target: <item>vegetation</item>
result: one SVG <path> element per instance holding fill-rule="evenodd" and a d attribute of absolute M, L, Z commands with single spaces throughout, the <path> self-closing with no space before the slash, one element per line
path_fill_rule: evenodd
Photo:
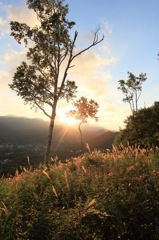
<path fill-rule="evenodd" d="M 117 88 L 122 91 L 125 96 L 123 99 L 124 102 L 128 102 L 130 106 L 131 112 L 132 110 L 132 115 L 134 115 L 134 113 L 138 111 L 138 101 L 140 97 L 142 89 L 142 83 L 146 81 L 147 77 L 146 78 L 146 73 L 141 73 L 137 78 L 133 73 L 129 72 L 128 73 L 128 79 L 127 81 L 123 80 L 120 80 L 118 81 L 120 86 Z"/>
<path fill-rule="evenodd" d="M 28 0 L 27 2 L 28 8 L 34 10 L 39 21 L 39 25 L 31 29 L 26 23 L 20 23 L 15 21 L 11 21 L 11 34 L 20 45 L 22 42 L 28 47 L 27 58 L 28 62 L 23 62 L 17 69 L 14 75 L 12 84 L 10 84 L 11 89 L 15 90 L 19 96 L 21 96 L 24 101 L 37 109 L 42 110 L 45 115 L 50 118 L 50 122 L 48 140 L 45 157 L 45 162 L 49 162 L 50 158 L 50 154 L 55 117 L 56 117 L 56 110 L 58 101 L 63 98 L 68 101 L 74 97 L 76 93 L 77 87 L 74 81 L 70 81 L 67 76 L 70 68 L 73 67 L 73 60 L 86 51 L 100 43 L 104 38 L 99 39 L 98 35 L 98 31 L 95 32 L 92 43 L 87 47 L 79 51 L 75 48 L 76 41 L 78 36 L 78 31 L 74 33 L 73 39 L 71 39 L 70 31 L 76 23 L 68 20 L 67 16 L 69 9 L 68 5 L 64 5 L 64 0 L 46 0 L 40 1 Z"/>
<path fill-rule="evenodd" d="M 68 72 L 72 65 L 74 59 L 103 40 L 98 38 L 98 31 L 95 32 L 92 44 L 78 52 L 74 47 L 79 33 L 77 31 L 71 40 L 70 30 L 76 24 L 66 18 L 69 10 L 68 5 L 64 5 L 64 0 L 44 0 L 40 1 L 28 0 L 26 5 L 36 12 L 40 24 L 32 29 L 24 23 L 11 22 L 11 34 L 19 44 L 23 42 L 27 46 L 32 42 L 27 54 L 28 63 L 24 62 L 19 66 L 13 78 L 13 83 L 9 86 L 28 103 L 42 110 L 44 114 L 50 118 L 49 134 L 45 157 L 46 164 L 41 164 L 35 168 L 30 165 L 29 156 L 27 167 L 23 165 L 16 172 L 14 177 L 10 176 L 6 179 L 3 175 L 0 179 L 0 231 L 2 240 L 86 240 L 112 240 L 116 239 L 125 240 L 159 240 L 159 147 L 159 103 L 157 102 L 151 107 L 138 110 L 138 102 L 142 89 L 141 85 L 147 79 L 146 74 L 141 73 L 138 77 L 128 71 L 128 80 L 119 80 L 119 88 L 124 94 L 123 102 L 129 102 L 132 113 L 125 122 L 127 127 L 120 131 L 114 142 L 117 147 L 113 146 L 111 150 L 100 151 L 95 149 L 92 153 L 88 145 L 89 153 L 67 159 L 68 153 L 63 163 L 56 157 L 50 161 L 51 144 L 57 105 L 60 99 L 72 100 L 75 96 L 77 88 L 75 82 L 67 79 Z M 85 97 L 82 97 L 74 103 L 75 110 L 71 110 L 68 114 L 79 120 L 79 130 L 81 137 L 81 146 L 83 149 L 83 139 L 81 129 L 81 124 L 86 123 L 89 117 L 97 120 L 98 104 L 93 100 L 88 101 Z M 5 151 L 6 146 L 2 144 L 1 149 Z M 61 137 L 56 145 L 61 145 Z M 67 130 L 58 136 L 64 136 Z M 46 110 L 49 105 L 49 114 Z M 17 149 L 12 146 L 15 153 Z M 41 153 L 38 147 L 38 155 Z M 106 137 L 105 132 L 101 135 Z M 5 142 L 8 137 L 5 135 Z M 98 139 L 99 143 L 102 136 Z"/>
<path fill-rule="evenodd" d="M 128 79 L 127 81 L 123 80 L 119 80 L 119 82 L 120 86 L 117 88 L 121 90 L 125 96 L 123 99 L 124 102 L 129 102 L 132 113 L 125 121 L 126 125 L 124 129 L 120 129 L 119 133 L 116 137 L 113 144 L 118 146 L 122 143 L 125 146 L 131 145 L 132 146 L 137 146 L 149 148 L 152 146 L 159 146 L 159 103 L 155 102 L 153 106 L 147 108 L 139 109 L 138 108 L 138 101 L 140 97 L 142 89 L 142 83 L 146 81 L 147 77 L 145 76 L 147 75 L 142 73 L 137 77 L 133 74 L 129 72 L 128 73 Z"/>
<path fill-rule="evenodd" d="M 133 149 L 130 147 L 125 148 L 121 145 L 120 150 L 114 147 L 112 151 L 103 152 L 99 151 L 95 151 L 77 158 L 72 158 L 65 164 L 55 162 L 53 166 L 49 170 L 42 166 L 33 171 L 28 166 L 28 169 L 24 168 L 22 174 L 16 173 L 15 177 L 11 179 L 0 179 L 0 224 L 1 240 L 25 239 L 34 240 L 46 239 L 51 240 L 73 239 L 78 240 L 95 240 L 110 239 L 149 240 L 159 239 L 159 209 L 158 207 L 159 201 L 158 197 L 159 193 L 159 150 L 154 151 L 152 150 L 147 151 L 143 149 Z"/>
<path fill-rule="evenodd" d="M 83 138 L 81 129 L 81 125 L 85 123 L 87 123 L 89 118 L 95 119 L 97 121 L 98 119 L 97 114 L 99 106 L 98 103 L 93 100 L 92 99 L 88 101 L 88 99 L 84 97 L 79 98 L 81 99 L 75 101 L 73 104 L 75 108 L 74 110 L 70 110 L 67 114 L 67 115 L 76 119 L 79 121 L 78 129 L 80 134 L 81 144 L 81 152 L 83 152 Z"/>
<path fill-rule="evenodd" d="M 120 143 L 124 144 L 125 146 L 129 144 L 132 146 L 139 145 L 142 147 L 149 147 L 153 145 L 155 146 L 159 146 L 159 104 L 157 101 L 153 106 L 146 108 L 141 109 L 136 112 L 134 116 L 129 116 L 126 121 L 125 120 L 126 125 L 125 129 L 120 130 L 120 132 L 116 137 L 114 143 L 116 145 L 120 145 Z"/>

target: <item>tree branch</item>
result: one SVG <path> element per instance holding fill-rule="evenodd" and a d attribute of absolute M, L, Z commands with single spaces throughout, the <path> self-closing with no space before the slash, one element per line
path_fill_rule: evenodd
<path fill-rule="evenodd" d="M 48 114 L 45 110 L 45 109 L 40 106 L 36 101 L 37 100 L 34 100 L 35 106 L 36 104 L 38 108 L 43 111 L 43 112 L 47 117 L 51 118 L 51 115 Z"/>
<path fill-rule="evenodd" d="M 74 37 L 70 51 L 70 54 L 67 65 L 65 69 L 62 82 L 60 88 L 58 95 L 58 98 L 60 98 L 64 85 L 67 75 L 68 70 L 70 67 L 70 65 L 73 59 L 72 56 L 74 47 L 78 34 L 78 33 L 76 30 Z"/>
<path fill-rule="evenodd" d="M 98 35 L 96 31 L 93 42 L 91 45 L 84 49 L 79 52 L 72 57 L 72 60 L 83 53 L 84 52 L 95 46 L 104 40 L 104 34 L 103 36 L 99 41 L 98 39 Z"/>

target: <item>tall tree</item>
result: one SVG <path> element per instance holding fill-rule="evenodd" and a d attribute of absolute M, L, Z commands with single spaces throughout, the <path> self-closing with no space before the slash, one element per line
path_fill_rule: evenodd
<path fill-rule="evenodd" d="M 93 119 L 98 120 L 97 114 L 99 106 L 98 103 L 91 99 L 91 100 L 86 99 L 88 98 L 82 97 L 80 99 L 75 101 L 73 104 L 73 105 L 75 108 L 74 110 L 70 110 L 67 114 L 67 116 L 72 117 L 78 120 L 79 122 L 78 129 L 80 134 L 81 146 L 81 152 L 83 152 L 83 135 L 81 129 L 81 125 L 88 122 L 88 119 L 92 118 Z"/>
<path fill-rule="evenodd" d="M 71 38 L 70 31 L 75 24 L 75 22 L 67 20 L 67 16 L 69 9 L 68 5 L 64 4 L 64 0 L 28 0 L 27 2 L 28 8 L 34 10 L 39 21 L 39 25 L 31 29 L 26 23 L 20 23 L 15 21 L 11 21 L 11 34 L 20 45 L 23 41 L 28 48 L 27 57 L 27 62 L 23 62 L 17 69 L 14 75 L 12 84 L 10 84 L 11 89 L 15 90 L 19 96 L 21 96 L 24 101 L 32 106 L 42 110 L 45 115 L 50 118 L 49 130 L 47 147 L 45 155 L 45 162 L 48 163 L 50 158 L 50 153 L 56 112 L 57 104 L 60 99 L 64 98 L 68 101 L 74 97 L 76 92 L 77 87 L 74 81 L 70 81 L 67 77 L 69 69 L 74 66 L 72 64 L 73 60 L 81 54 L 100 43 L 105 37 L 98 39 L 98 31 L 95 32 L 92 43 L 89 46 L 78 52 L 75 48 L 75 44 L 77 39 L 78 33 L 76 30 L 72 39 Z"/>
<path fill-rule="evenodd" d="M 122 91 L 125 96 L 123 99 L 124 102 L 128 102 L 129 103 L 132 114 L 133 116 L 134 114 L 134 113 L 138 111 L 138 101 L 141 95 L 142 87 L 142 83 L 146 81 L 147 79 L 146 73 L 141 73 L 137 78 L 133 73 L 129 72 L 128 73 L 128 77 L 127 81 L 123 80 L 120 80 L 118 81 L 120 86 L 117 88 Z"/>

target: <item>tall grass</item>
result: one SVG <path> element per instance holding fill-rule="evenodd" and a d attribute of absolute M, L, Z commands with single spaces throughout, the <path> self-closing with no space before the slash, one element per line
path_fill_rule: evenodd
<path fill-rule="evenodd" d="M 112 151 L 107 150 L 102 152 L 97 150 L 90 152 L 79 157 L 70 159 L 65 163 L 61 163 L 57 162 L 48 169 L 44 166 L 40 166 L 35 170 L 25 168 L 21 174 L 17 172 L 14 178 L 0 179 L 0 239 L 5 240 L 23 239 L 30 240 L 48 240 L 61 240 L 65 239 L 80 240 L 90 239 L 95 240 L 105 239 L 112 240 L 119 239 L 140 240 L 159 239 L 159 149 L 149 149 L 149 151 L 138 148 L 125 147 L 121 145 L 119 149 L 114 147 Z"/>

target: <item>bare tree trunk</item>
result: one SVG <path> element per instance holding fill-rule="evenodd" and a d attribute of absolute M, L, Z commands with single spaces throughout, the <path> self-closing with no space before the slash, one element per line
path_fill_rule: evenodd
<path fill-rule="evenodd" d="M 80 129 L 81 124 L 81 122 L 78 127 L 78 129 L 80 134 L 81 146 L 81 151 L 83 154 L 83 138 L 81 128 Z"/>
<path fill-rule="evenodd" d="M 135 98 L 136 105 L 136 113 L 138 110 L 138 103 L 137 90 L 136 92 L 136 97 L 135 95 L 136 99 Z"/>
<path fill-rule="evenodd" d="M 48 139 L 46 151 L 45 156 L 45 161 L 46 165 L 48 165 L 50 161 L 50 154 L 52 141 L 54 126 L 55 119 L 56 115 L 56 111 L 57 101 L 54 101 L 54 104 L 52 108 L 52 114 L 50 119 L 50 123 L 49 130 Z"/>

